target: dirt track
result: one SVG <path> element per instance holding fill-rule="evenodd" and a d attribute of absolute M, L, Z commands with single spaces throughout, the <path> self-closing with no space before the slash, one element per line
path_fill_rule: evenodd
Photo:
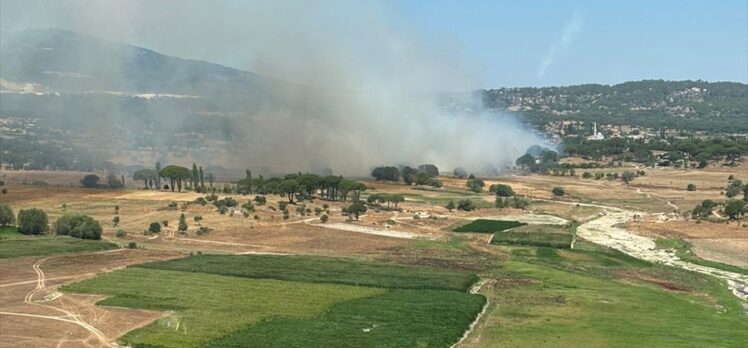
<path fill-rule="evenodd" d="M 34 257 L 0 260 L 0 286 L 3 290 L 0 295 L 0 347 L 116 347 L 115 340 L 124 333 L 147 324 L 163 316 L 164 313 L 150 311 L 100 307 L 95 305 L 103 297 L 86 295 L 62 294 L 58 290 L 63 281 L 68 283 L 94 277 L 97 273 L 110 271 L 131 264 L 175 257 L 179 254 L 136 250 L 119 249 L 111 251 L 90 253 L 55 255 L 41 258 Z"/>

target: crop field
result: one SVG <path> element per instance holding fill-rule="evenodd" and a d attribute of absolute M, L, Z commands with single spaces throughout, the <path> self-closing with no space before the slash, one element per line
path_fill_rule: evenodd
<path fill-rule="evenodd" d="M 109 250 L 119 248 L 116 244 L 104 241 L 86 240 L 65 236 L 28 236 L 15 232 L 13 228 L 5 227 L 0 230 L 0 258 L 11 258 L 29 256 L 40 256 L 64 253 L 71 253 L 89 251 L 98 251 Z"/>
<path fill-rule="evenodd" d="M 408 267 L 313 257 L 200 255 L 168 262 L 158 262 L 129 268 L 63 287 L 64 292 L 95 294 L 110 296 L 98 305 L 166 311 L 175 313 L 126 335 L 120 340 L 129 345 L 154 347 L 241 346 L 247 342 L 262 342 L 261 346 L 293 347 L 330 345 L 334 342 L 344 342 L 353 346 L 447 346 L 457 340 L 484 305 L 484 297 L 462 291 L 475 280 L 475 275 L 464 272 L 438 270 L 425 267 Z"/>
<path fill-rule="evenodd" d="M 425 267 L 407 266 L 367 262 L 349 259 L 306 256 L 248 255 L 237 256 L 219 255 L 197 255 L 191 257 L 160 262 L 138 265 L 146 268 L 190 272 L 199 272 L 249 278 L 273 279 L 321 283 L 332 283 L 389 288 L 418 289 L 433 289 L 466 291 L 478 278 L 472 273 Z"/>
<path fill-rule="evenodd" d="M 455 232 L 464 232 L 487 233 L 492 233 L 506 230 L 511 229 L 517 227 L 526 225 L 527 224 L 516 221 L 493 220 L 483 219 L 478 219 L 466 224 L 458 227 L 452 230 Z"/>
<path fill-rule="evenodd" d="M 491 240 L 491 244 L 511 244 L 558 248 L 566 249 L 570 248 L 574 236 L 573 234 L 574 226 L 545 225 L 525 225 L 506 231 L 496 232 Z"/>

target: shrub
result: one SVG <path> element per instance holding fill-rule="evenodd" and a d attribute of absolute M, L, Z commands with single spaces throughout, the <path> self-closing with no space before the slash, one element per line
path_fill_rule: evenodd
<path fill-rule="evenodd" d="M 256 197 L 255 195 L 254 202 L 258 205 L 262 205 L 266 204 L 267 200 L 265 196 L 263 196 L 257 195 Z"/>
<path fill-rule="evenodd" d="M 234 199 L 231 197 L 226 197 L 224 198 L 219 200 L 215 200 L 213 204 L 218 208 L 223 207 L 233 207 L 238 206 L 238 202 Z"/>
<path fill-rule="evenodd" d="M 203 197 L 198 197 L 195 201 L 195 203 L 200 204 L 202 206 L 203 206 L 207 205 L 208 201 Z"/>
<path fill-rule="evenodd" d="M 98 221 L 94 220 L 92 217 L 81 214 L 69 213 L 62 216 L 55 222 L 54 227 L 55 234 L 60 235 L 65 235 L 78 238 L 85 239 L 99 240 L 101 237 L 102 229 Z"/>
<path fill-rule="evenodd" d="M 120 229 L 116 231 L 115 236 L 118 238 L 122 238 L 126 237 L 127 234 L 126 231 Z"/>
<path fill-rule="evenodd" d="M 14 225 L 15 221 L 15 217 L 14 213 L 12 209 L 8 204 L 4 203 L 0 204 L 0 226 Z"/>
<path fill-rule="evenodd" d="M 98 175 L 92 174 L 91 174 L 84 176 L 80 181 L 81 185 L 86 188 L 93 188 L 98 186 L 98 183 L 100 179 Z"/>
<path fill-rule="evenodd" d="M 186 222 L 186 218 L 184 214 L 182 213 L 179 218 L 178 227 L 178 231 L 184 233 L 182 232 L 186 232 L 188 228 L 188 226 Z"/>
<path fill-rule="evenodd" d="M 21 209 L 18 214 L 18 230 L 22 233 L 36 235 L 45 233 L 48 229 L 48 219 L 47 215 L 43 210 L 35 208 L 28 209 Z"/>
<path fill-rule="evenodd" d="M 456 206 L 453 200 L 451 200 L 446 204 L 445 208 L 447 208 L 450 212 L 453 211 L 456 207 Z"/>
<path fill-rule="evenodd" d="M 552 194 L 556 197 L 560 197 L 565 195 L 565 190 L 561 187 L 554 187 L 552 190 Z"/>
<path fill-rule="evenodd" d="M 157 222 L 153 222 L 149 224 L 148 232 L 153 233 L 159 233 L 161 230 L 161 225 Z"/>
<path fill-rule="evenodd" d="M 113 225 L 113 227 L 117 227 L 120 221 L 120 219 L 119 215 L 115 215 L 112 221 Z"/>
<path fill-rule="evenodd" d="M 489 187 L 489 192 L 493 193 L 500 197 L 510 197 L 515 195 L 515 193 L 512 188 L 511 186 L 503 184 L 494 184 Z"/>
<path fill-rule="evenodd" d="M 137 245 L 136 242 L 129 242 L 128 244 L 128 248 L 131 249 L 137 249 Z"/>
<path fill-rule="evenodd" d="M 484 181 L 481 179 L 470 179 L 466 181 L 466 187 L 472 191 L 478 193 L 480 193 L 485 185 Z"/>
<path fill-rule="evenodd" d="M 161 223 L 164 227 L 168 227 L 169 223 L 168 220 L 164 220 Z"/>
<path fill-rule="evenodd" d="M 210 232 L 210 229 L 208 227 L 202 226 L 200 227 L 199 227 L 196 233 L 198 235 L 202 235 L 206 234 Z"/>
<path fill-rule="evenodd" d="M 168 206 L 170 208 L 177 208 L 177 202 L 173 201 L 169 203 Z"/>
<path fill-rule="evenodd" d="M 584 173 L 583 171 L 582 178 L 587 179 L 589 179 L 593 177 L 592 173 L 588 172 L 585 171 Z"/>
<path fill-rule="evenodd" d="M 286 210 L 286 208 L 288 204 L 288 202 L 284 201 L 280 201 L 278 204 L 280 210 Z"/>
<path fill-rule="evenodd" d="M 227 213 L 228 209 L 226 206 L 220 206 L 218 210 L 218 211 L 221 215 L 225 215 Z"/>
<path fill-rule="evenodd" d="M 193 219 L 196 223 L 200 224 L 200 223 L 203 219 L 204 218 L 200 215 L 197 215 L 193 217 Z"/>
<path fill-rule="evenodd" d="M 240 207 L 248 212 L 252 212 L 256 209 L 255 208 L 251 201 L 250 203 L 249 201 L 245 203 Z"/>
<path fill-rule="evenodd" d="M 476 209 L 475 205 L 472 201 L 468 199 L 463 199 L 465 200 L 460 200 L 458 203 L 457 209 L 459 210 L 466 211 L 472 211 Z"/>
<path fill-rule="evenodd" d="M 695 184 L 691 183 L 690 182 L 687 186 L 687 191 L 696 191 L 696 189 L 697 189 Z"/>
<path fill-rule="evenodd" d="M 325 223 L 328 222 L 329 218 L 328 215 L 325 214 L 320 217 L 320 221 L 321 223 Z"/>

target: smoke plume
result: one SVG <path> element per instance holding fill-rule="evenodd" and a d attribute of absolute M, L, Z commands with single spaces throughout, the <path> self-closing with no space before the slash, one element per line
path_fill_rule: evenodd
<path fill-rule="evenodd" d="M 277 82 L 263 85 L 263 98 L 254 102 L 251 109 L 242 108 L 230 113 L 234 135 L 222 151 L 221 162 L 212 164 L 243 168 L 257 168 L 270 173 L 331 169 L 337 174 L 365 175 L 376 165 L 415 165 L 433 162 L 444 172 L 459 166 L 477 174 L 489 165 L 502 170 L 508 166 L 530 146 L 542 142 L 511 115 L 485 110 L 476 90 L 480 84 L 480 72 L 471 69 L 478 64 L 461 54 L 460 44 L 443 37 L 434 39 L 401 20 L 393 3 L 362 1 L 323 1 L 267 1 L 245 2 L 185 1 L 74 1 L 47 3 L 4 1 L 2 14 L 3 30 L 45 27 L 60 28 L 149 48 L 168 55 L 218 62 L 262 75 Z M 253 92 L 237 89 L 215 93 L 232 93 L 235 100 Z M 86 63 L 113 58 L 85 56 Z"/>

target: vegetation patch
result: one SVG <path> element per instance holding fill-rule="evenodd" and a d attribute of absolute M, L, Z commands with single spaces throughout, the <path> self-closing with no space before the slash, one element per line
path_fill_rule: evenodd
<path fill-rule="evenodd" d="M 154 347 L 201 347 L 211 341 L 254 323 L 272 318 L 298 319 L 313 318 L 335 303 L 385 293 L 383 289 L 332 284 L 316 284 L 263 279 L 244 279 L 211 274 L 193 273 L 131 267 L 115 272 L 103 274 L 95 278 L 63 287 L 62 291 L 78 293 L 101 294 L 112 296 L 98 303 L 102 305 L 157 310 L 173 310 L 177 313 L 124 335 L 121 341 L 128 345 Z"/>
<path fill-rule="evenodd" d="M 106 241 L 88 240 L 65 236 L 28 236 L 13 232 L 8 226 L 0 230 L 0 259 L 30 256 L 41 256 L 64 253 L 71 253 L 91 251 L 99 251 L 117 249 L 117 245 Z"/>
<path fill-rule="evenodd" d="M 433 289 L 466 291 L 477 279 L 476 275 L 466 272 L 418 266 L 409 266 L 367 262 L 348 259 L 307 256 L 253 255 L 196 255 L 185 258 L 144 264 L 135 267 L 216 274 L 248 278 L 272 279 L 321 283 L 334 283 L 389 288 L 416 289 Z"/>
<path fill-rule="evenodd" d="M 538 232 L 534 233 L 524 232 L 504 231 L 495 234 L 491 241 L 492 244 L 502 244 L 525 245 L 544 247 L 568 249 L 570 248 L 573 236 L 570 234 Z"/>
<path fill-rule="evenodd" d="M 308 319 L 277 319 L 256 324 L 212 342 L 208 347 L 245 347 L 248 341 L 259 347 L 447 347 L 456 342 L 481 310 L 485 302 L 484 296 L 451 291 L 395 289 L 376 296 L 353 300 L 336 304 L 322 316 Z"/>
<path fill-rule="evenodd" d="M 675 250 L 677 256 L 681 259 L 688 262 L 704 266 L 741 274 L 748 275 L 748 269 L 737 266 L 722 263 L 703 259 L 693 253 L 691 244 L 686 241 L 678 239 L 657 239 L 655 242 L 658 249 L 671 249 Z"/>
<path fill-rule="evenodd" d="M 526 225 L 525 223 L 517 222 L 519 221 L 502 220 L 477 219 L 465 225 L 453 229 L 454 232 L 464 232 L 487 233 L 493 233 L 502 231 L 517 227 Z"/>

